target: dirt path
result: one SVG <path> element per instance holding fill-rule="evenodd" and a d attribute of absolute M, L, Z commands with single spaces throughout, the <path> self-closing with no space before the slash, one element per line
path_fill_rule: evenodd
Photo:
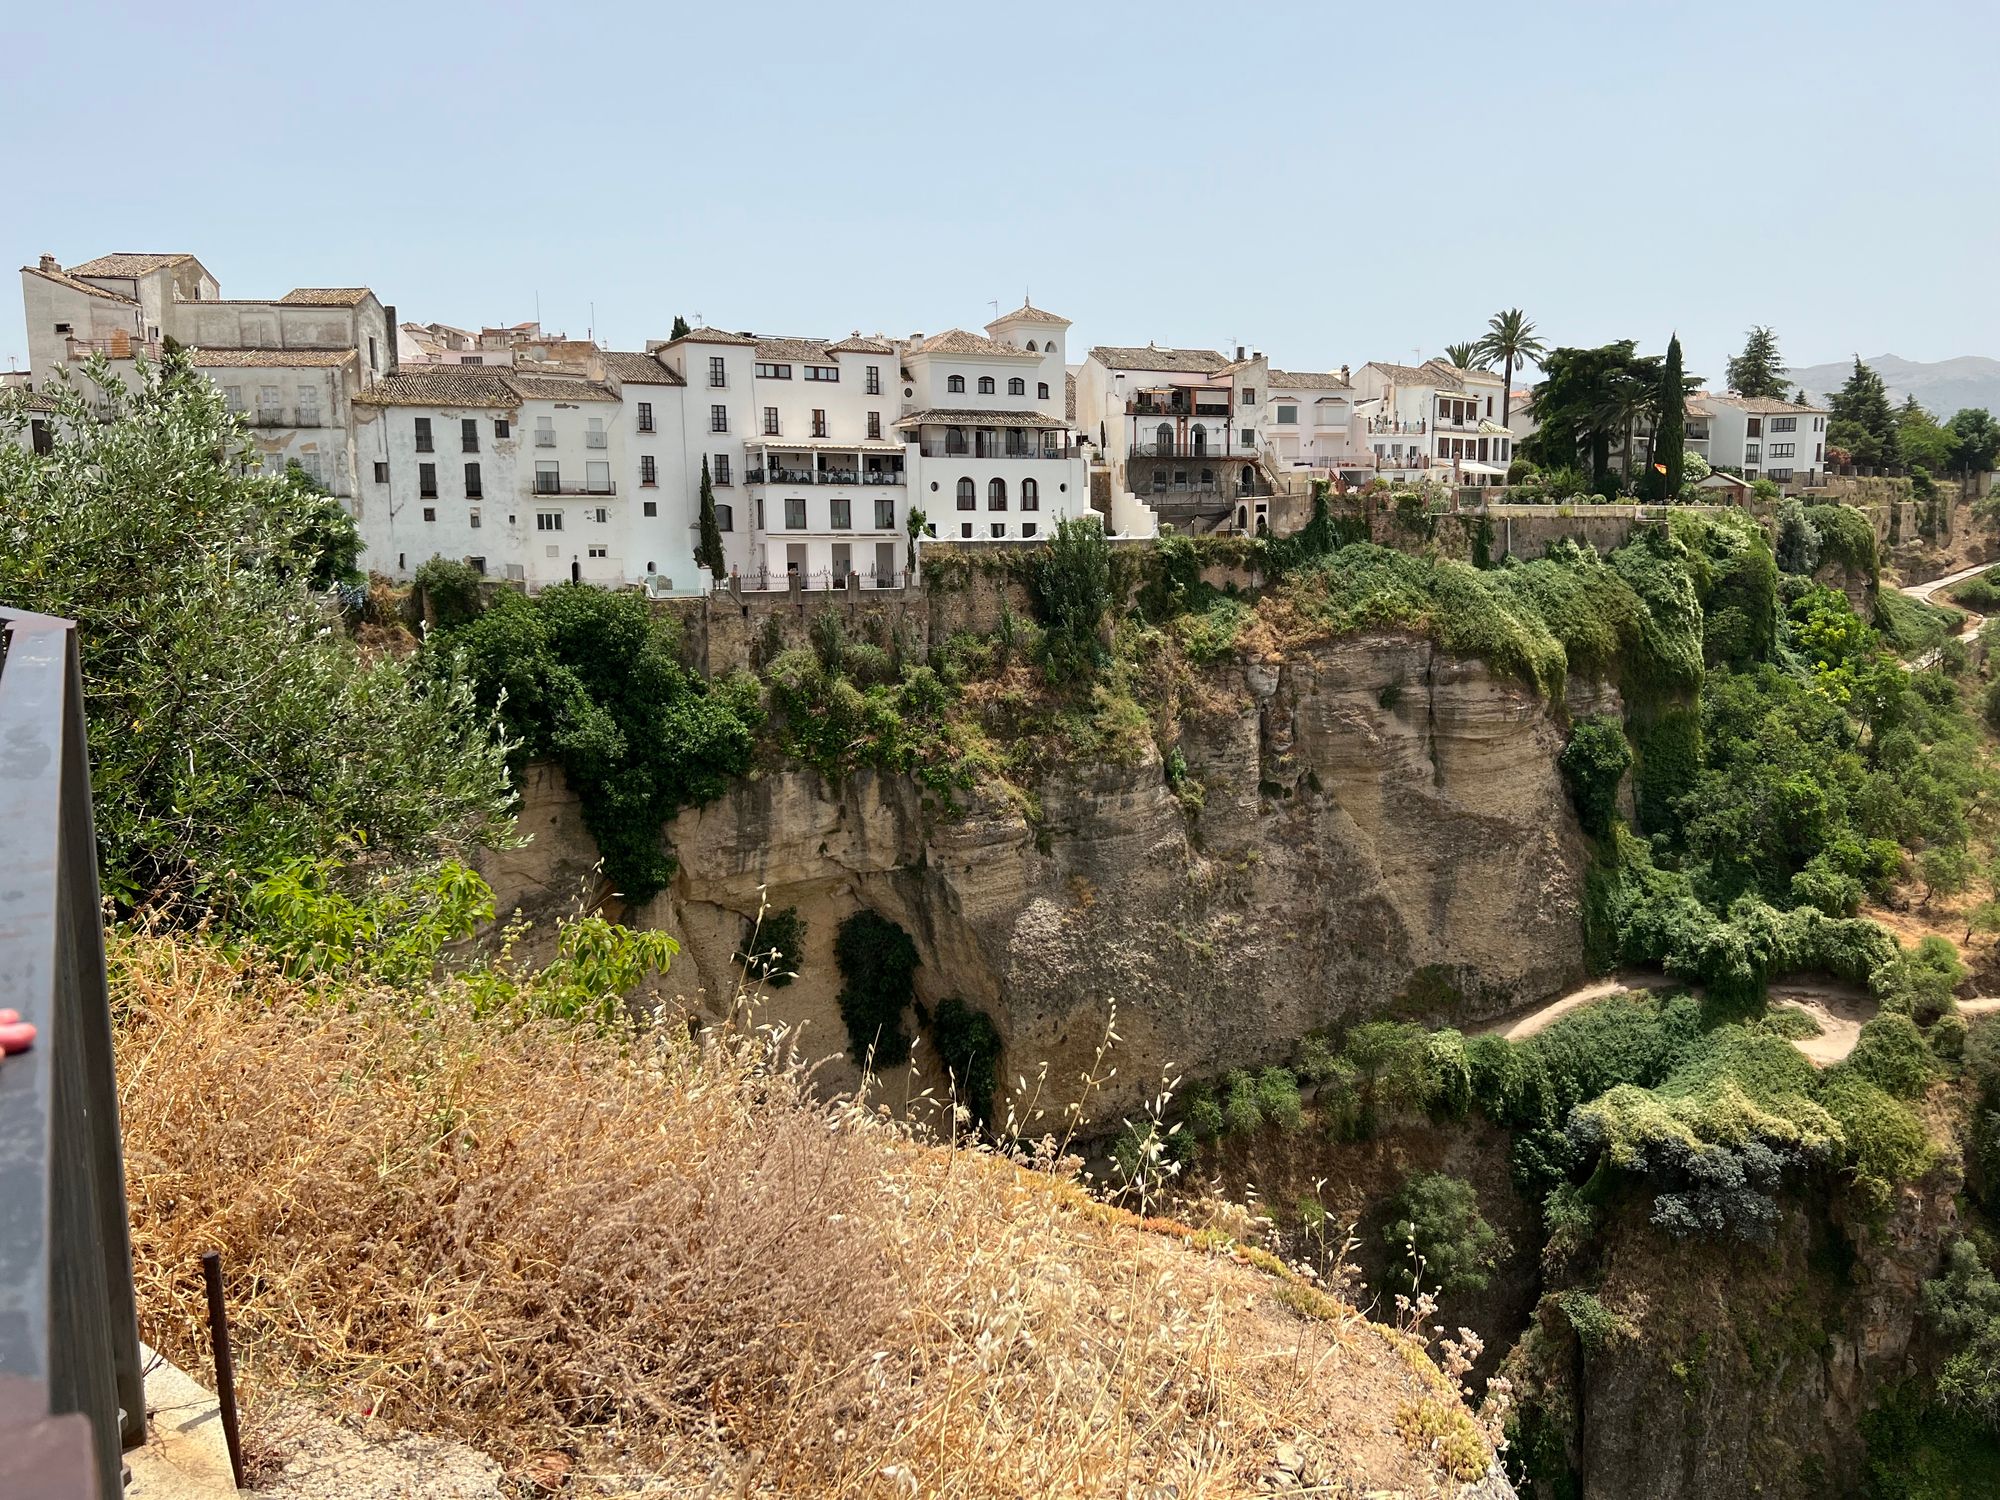
<path fill-rule="evenodd" d="M 1768 990 L 1770 1004 L 1803 1012 L 1821 1027 L 1819 1035 L 1795 1039 L 1794 1046 L 1818 1067 L 1829 1067 L 1844 1060 L 1854 1050 L 1861 1028 L 1878 1014 L 1879 1008 L 1864 986 L 1833 980 L 1796 979 L 1773 981 Z M 1521 1041 L 1538 1033 L 1561 1017 L 1595 1002 L 1626 991 L 1665 989 L 1678 982 L 1653 971 L 1629 970 L 1580 986 L 1535 1009 L 1472 1027 L 1469 1035 L 1498 1035 L 1510 1041 Z M 1958 1011 L 1969 1018 L 2000 1012 L 2000 995 L 1958 1001 Z"/>
<path fill-rule="evenodd" d="M 1900 586 L 1899 592 L 1920 602 L 1931 603 L 1933 594 L 1940 590 L 1993 569 L 1996 565 L 1988 561 L 1925 582 Z M 1958 633 L 1960 638 L 1976 635 L 1985 618 L 1959 605 L 1951 605 L 1964 615 Z M 1912 669 L 1921 671 L 1935 665 L 1942 657 L 1942 647 L 1936 647 L 1907 662 Z"/>

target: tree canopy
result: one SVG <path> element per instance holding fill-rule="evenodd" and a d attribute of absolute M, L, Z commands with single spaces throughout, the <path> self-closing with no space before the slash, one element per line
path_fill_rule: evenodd
<path fill-rule="evenodd" d="M 1730 391 L 1743 396 L 1781 399 L 1786 395 L 1785 368 L 1774 329 L 1760 325 L 1749 330 L 1743 350 L 1726 363 L 1726 380 Z"/>
<path fill-rule="evenodd" d="M 1829 398 L 1828 446 L 1845 452 L 1853 463 L 1872 466 L 1898 463 L 1897 419 L 1881 377 L 1856 356 L 1852 372 L 1839 391 Z"/>

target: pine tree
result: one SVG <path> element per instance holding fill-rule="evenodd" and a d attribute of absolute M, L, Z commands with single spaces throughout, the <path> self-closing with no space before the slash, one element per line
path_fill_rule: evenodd
<path fill-rule="evenodd" d="M 692 330 L 688 322 L 684 316 L 676 314 L 674 318 L 669 338 L 677 340 L 686 337 Z"/>
<path fill-rule="evenodd" d="M 700 542 L 696 557 L 697 563 L 710 571 L 717 583 L 723 582 L 726 575 L 726 563 L 707 457 L 703 456 L 699 496 L 699 526 Z"/>
<path fill-rule="evenodd" d="M 1895 464 L 1898 460 L 1896 417 L 1881 377 L 1856 356 L 1853 370 L 1840 391 L 1832 395 L 1829 402 L 1828 446 L 1844 450 L 1852 463 L 1870 466 Z"/>
<path fill-rule="evenodd" d="M 1671 502 L 1679 497 L 1683 478 L 1685 451 L 1685 395 L 1682 352 L 1677 335 L 1672 336 L 1659 379 L 1653 461 L 1642 477 L 1641 493 L 1650 500 Z"/>
<path fill-rule="evenodd" d="M 1793 404 L 1803 406 L 1809 405 L 1806 391 L 1802 387 L 1796 389 L 1793 399 Z"/>
<path fill-rule="evenodd" d="M 1770 327 L 1756 326 L 1749 331 L 1742 354 L 1727 361 L 1726 376 L 1729 389 L 1738 395 L 1782 399 L 1785 393 L 1783 360 L 1780 355 L 1775 332 Z"/>

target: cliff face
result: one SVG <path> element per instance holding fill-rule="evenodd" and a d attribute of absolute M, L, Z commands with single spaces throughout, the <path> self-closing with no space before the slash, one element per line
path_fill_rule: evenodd
<path fill-rule="evenodd" d="M 809 927 L 800 979 L 770 994 L 764 1017 L 808 1024 L 808 1053 L 833 1053 L 843 1046 L 832 945 L 839 920 L 864 905 L 904 925 L 920 948 L 919 993 L 927 1003 L 955 994 L 991 1013 L 1003 1037 L 1007 1078 L 1049 1069 L 1044 1101 L 1067 1102 L 1103 1038 L 1114 1000 L 1120 1040 L 1108 1063 L 1119 1071 L 1092 1113 L 1128 1109 L 1148 1095 L 1163 1068 L 1194 1075 L 1284 1058 L 1307 1030 L 1387 1014 L 1440 1025 L 1473 1021 L 1552 994 L 1581 977 L 1580 890 L 1587 855 L 1555 765 L 1564 731 L 1547 704 L 1478 663 L 1444 656 L 1417 636 L 1385 634 L 1327 642 L 1276 662 L 1218 669 L 1215 715 L 1184 726 L 1179 747 L 1205 804 L 1191 819 L 1150 748 L 1136 764 L 1067 766 L 1043 781 L 1031 815 L 996 793 L 954 819 L 926 809 L 915 781 L 863 772 L 834 787 L 807 770 L 754 777 L 665 830 L 680 867 L 674 885 L 628 919 L 676 934 L 688 1000 L 714 1013 L 734 990 L 734 960 L 764 889 L 771 908 L 796 906 Z M 537 840 L 491 868 L 503 910 L 573 897 L 592 857 L 553 771 L 530 787 L 522 828 Z M 1571 700 L 1576 713 L 1616 709 L 1616 694 L 1584 684 Z M 921 1047 L 916 1066 L 937 1081 Z"/>
<path fill-rule="evenodd" d="M 1584 1496 L 1644 1494 L 1666 1500 L 1749 1493 L 1794 1500 L 1858 1491 L 1865 1452 L 1861 1424 L 1887 1387 L 1912 1372 L 1921 1336 L 1921 1293 L 1957 1223 L 1953 1174 L 1905 1187 L 1881 1223 L 1832 1222 L 1821 1206 L 1791 1206 L 1768 1248 L 1673 1241 L 1646 1225 L 1636 1209 L 1613 1226 L 1602 1260 L 1581 1277 L 1608 1319 L 1577 1322 L 1563 1307 L 1575 1293 L 1550 1295 L 1505 1370 L 1544 1424 L 1530 1446 L 1532 1495 L 1563 1492 L 1551 1479 L 1566 1460 Z"/>

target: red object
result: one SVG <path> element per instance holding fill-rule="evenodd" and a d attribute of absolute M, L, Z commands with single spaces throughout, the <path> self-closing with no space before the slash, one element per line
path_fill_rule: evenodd
<path fill-rule="evenodd" d="M 0 1054 L 12 1054 L 27 1051 L 37 1036 L 37 1029 L 33 1024 L 21 1022 L 18 1011 L 10 1009 L 0 1009 Z"/>

